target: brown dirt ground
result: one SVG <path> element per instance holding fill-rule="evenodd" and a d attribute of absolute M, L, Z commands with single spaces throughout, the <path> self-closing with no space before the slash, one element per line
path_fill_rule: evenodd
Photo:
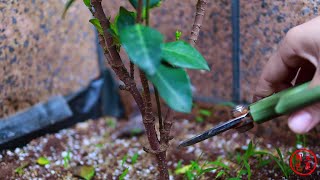
<path fill-rule="evenodd" d="M 33 140 L 24 147 L 11 150 L 5 150 L 0 153 L 0 179 L 77 179 L 75 175 L 76 169 L 83 165 L 89 165 L 94 167 L 96 172 L 93 179 L 118 179 L 125 168 L 129 169 L 128 174 L 124 179 L 155 179 L 157 172 L 156 165 L 152 155 L 148 154 L 141 149 L 148 143 L 145 136 L 116 139 L 112 136 L 117 130 L 125 125 L 126 121 L 117 121 L 111 118 L 102 118 L 97 120 L 90 120 L 86 122 L 79 123 L 73 127 L 59 131 L 58 133 L 46 135 Z M 186 179 L 185 175 L 179 175 L 175 174 L 175 170 L 180 159 L 184 167 L 192 161 L 198 160 L 200 165 L 207 161 L 213 161 L 220 157 L 224 163 L 228 165 L 231 169 L 228 176 L 221 177 L 224 179 L 235 177 L 240 167 L 235 160 L 236 153 L 244 153 L 247 146 L 252 139 L 257 148 L 267 150 L 272 153 L 276 154 L 275 148 L 278 147 L 285 156 L 286 163 L 290 155 L 286 153 L 295 149 L 296 143 L 296 137 L 293 133 L 289 131 L 284 118 L 280 119 L 257 126 L 253 129 L 245 133 L 240 134 L 233 130 L 224 133 L 192 146 L 181 149 L 177 148 L 178 144 L 183 140 L 210 128 L 214 125 L 231 117 L 230 108 L 220 105 L 213 106 L 202 104 L 198 104 L 190 115 L 184 115 L 180 114 L 175 121 L 171 133 L 175 138 L 171 141 L 171 145 L 167 153 L 170 172 L 170 179 Z M 285 179 L 281 170 L 274 162 L 260 168 L 257 167 L 257 159 L 251 158 L 249 162 L 251 166 L 252 175 L 252 179 Z M 320 152 L 318 131 L 316 129 L 307 135 L 307 147 L 316 153 L 318 160 Z M 213 113 L 208 117 L 203 117 L 204 121 L 202 123 L 194 121 L 199 113 L 199 109 L 207 109 Z M 293 174 L 288 179 L 319 179 L 320 175 L 319 166 L 311 176 L 303 177 Z M 197 179 L 214 179 L 220 169 L 206 173 Z M 69 167 L 64 168 L 63 156 L 69 149 L 72 155 L 70 160 Z M 50 159 L 50 164 L 43 166 L 36 164 L 37 159 L 42 156 Z M 29 165 L 23 168 L 23 173 L 19 174 L 14 171 L 25 162 Z M 136 152 L 139 156 L 135 164 L 131 163 L 131 158 Z M 125 155 L 129 156 L 125 162 L 121 161 Z M 115 127 L 111 127 L 110 122 L 117 122 Z M 248 179 L 244 175 L 241 179 Z"/>

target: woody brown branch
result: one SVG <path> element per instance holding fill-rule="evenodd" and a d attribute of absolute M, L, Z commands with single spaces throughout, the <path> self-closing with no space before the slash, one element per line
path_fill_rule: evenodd
<path fill-rule="evenodd" d="M 144 116 L 143 111 L 144 113 L 144 105 L 142 97 L 139 92 L 134 81 L 133 81 L 124 65 L 118 52 L 117 51 L 116 47 L 113 42 L 113 39 L 111 35 L 108 31 L 110 24 L 109 20 L 107 19 L 105 15 L 101 4 L 101 0 L 92 0 L 91 2 L 95 10 L 94 15 L 100 22 L 101 25 L 103 30 L 103 36 L 99 34 L 99 41 L 104 50 L 104 53 L 109 63 L 116 74 L 119 78 L 125 85 L 128 90 L 132 95 L 136 102 L 140 110 L 141 110 L 142 116 Z"/>
<path fill-rule="evenodd" d="M 143 72 L 140 72 L 142 82 L 144 89 L 145 99 L 145 103 L 143 100 L 141 95 L 138 90 L 134 81 L 125 67 L 115 46 L 111 34 L 109 34 L 108 30 L 110 27 L 110 23 L 105 14 L 104 13 L 101 3 L 101 0 L 92 0 L 91 3 L 95 9 L 94 16 L 99 20 L 103 30 L 103 36 L 99 35 L 101 45 L 105 51 L 105 55 L 119 79 L 124 82 L 125 85 L 134 98 L 142 114 L 143 120 L 145 127 L 147 136 L 152 150 L 159 153 L 155 154 L 158 165 L 158 169 L 160 173 L 159 179 L 169 179 L 166 161 L 166 154 L 164 150 L 164 152 L 160 151 L 160 143 L 157 137 L 154 121 L 156 120 L 152 112 L 152 108 L 151 99 L 150 95 L 148 82 Z"/>
<path fill-rule="evenodd" d="M 206 7 L 207 3 L 207 0 L 198 0 L 196 7 L 196 14 L 192 29 L 190 38 L 189 39 L 189 43 L 193 46 L 195 45 L 198 38 L 199 34 L 203 21 Z"/>

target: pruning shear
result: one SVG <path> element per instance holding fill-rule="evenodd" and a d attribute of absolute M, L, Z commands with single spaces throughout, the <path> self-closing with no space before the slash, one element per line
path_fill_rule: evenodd
<path fill-rule="evenodd" d="M 260 124 L 282 115 L 288 114 L 307 106 L 320 101 L 320 86 L 312 88 L 308 88 L 310 82 L 309 82 L 290 88 L 274 94 L 249 105 L 248 107 L 241 105 L 236 106 L 233 110 L 233 114 L 237 117 L 226 122 L 216 126 L 200 134 L 195 136 L 180 143 L 179 147 L 184 147 L 192 145 L 224 132 L 231 129 L 235 129 L 241 132 L 245 132 L 253 128 L 255 123 Z"/>

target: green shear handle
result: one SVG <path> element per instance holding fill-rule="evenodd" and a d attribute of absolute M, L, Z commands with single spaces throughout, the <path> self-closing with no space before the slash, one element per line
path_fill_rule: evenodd
<path fill-rule="evenodd" d="M 305 83 L 282 91 L 265 98 L 254 103 L 249 106 L 251 116 L 256 123 L 262 123 L 269 120 L 282 115 L 290 113 L 307 106 L 312 104 L 316 102 L 320 102 L 320 86 L 312 88 L 308 88 L 310 83 L 311 82 Z"/>

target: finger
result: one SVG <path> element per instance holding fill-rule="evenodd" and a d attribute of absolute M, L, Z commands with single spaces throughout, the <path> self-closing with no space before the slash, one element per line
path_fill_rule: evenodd
<path fill-rule="evenodd" d="M 316 126 L 320 121 L 320 102 L 315 104 L 307 107 L 291 115 L 288 121 L 288 124 L 291 130 L 297 133 L 301 134 L 306 133 Z M 311 82 L 310 87 L 320 86 L 320 70 L 318 69 L 314 77 Z"/>
<path fill-rule="evenodd" d="M 284 87 L 289 85 L 296 75 L 297 71 L 308 61 L 313 62 L 315 58 L 310 55 L 309 51 L 309 49 L 305 49 L 305 47 L 301 46 L 305 40 L 303 35 L 303 31 L 298 26 L 289 31 L 284 39 L 279 46 L 278 50 L 273 54 L 267 63 L 258 82 L 258 84 L 255 92 L 255 96 L 259 96 L 263 97 L 271 95 L 271 94 L 280 90 Z"/>
<path fill-rule="evenodd" d="M 303 134 L 308 132 L 318 124 L 319 124 L 320 120 L 320 103 L 318 103 L 303 109 L 291 115 L 288 120 L 288 125 L 290 129 L 294 132 L 299 134 Z"/>

